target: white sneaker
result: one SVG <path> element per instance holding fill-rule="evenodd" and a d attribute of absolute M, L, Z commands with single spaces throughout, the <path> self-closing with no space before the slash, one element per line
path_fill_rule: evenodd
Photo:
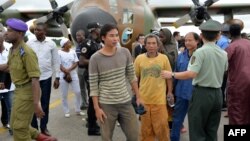
<path fill-rule="evenodd" d="M 69 118 L 70 116 L 70 114 L 68 113 L 64 115 L 66 116 L 64 117 Z"/>
<path fill-rule="evenodd" d="M 85 113 L 80 111 L 81 112 L 76 112 L 76 115 L 82 116 L 87 115 Z"/>

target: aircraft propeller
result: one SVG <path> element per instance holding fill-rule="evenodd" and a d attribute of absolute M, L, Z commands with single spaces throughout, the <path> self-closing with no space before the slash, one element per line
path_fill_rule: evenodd
<path fill-rule="evenodd" d="M 68 29 L 64 22 L 64 16 L 63 18 L 64 13 L 65 13 L 70 9 L 73 4 L 73 1 L 63 6 L 58 8 L 58 5 L 56 1 L 54 0 L 49 0 L 52 8 L 54 10 L 47 15 L 41 17 L 34 21 L 34 24 L 39 23 L 44 23 L 50 20 L 55 20 L 56 22 L 60 27 L 60 28 L 62 31 L 64 37 L 68 38 L 69 32 L 68 34 Z"/>
<path fill-rule="evenodd" d="M 1 13 L 6 9 L 11 6 L 15 3 L 15 0 L 8 0 L 7 2 L 3 3 L 0 7 L 0 13 Z"/>
<path fill-rule="evenodd" d="M 13 5 L 15 2 L 15 0 L 8 0 L 7 2 L 3 3 L 0 7 L 0 14 L 6 9 Z M 4 28 L 1 22 L 0 24 L 0 32 L 4 31 Z"/>
<path fill-rule="evenodd" d="M 207 21 L 207 20 L 211 19 L 211 18 L 207 11 L 207 8 L 219 0 L 209 0 L 205 1 L 203 5 L 202 6 L 199 2 L 199 0 L 192 0 L 192 1 L 194 4 L 195 5 L 194 8 L 192 8 L 190 12 L 179 19 L 172 24 L 177 28 L 183 25 L 188 21 L 190 20 L 195 24 L 193 25 L 198 26 L 205 20 Z"/>

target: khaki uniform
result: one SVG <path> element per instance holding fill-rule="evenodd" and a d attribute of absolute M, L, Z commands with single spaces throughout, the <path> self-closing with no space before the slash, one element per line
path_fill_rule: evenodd
<path fill-rule="evenodd" d="M 198 73 L 196 74 L 198 75 L 194 78 L 192 83 L 194 87 L 193 89 L 192 98 L 189 104 L 188 115 L 190 135 L 190 141 L 198 141 L 202 140 L 213 141 L 217 141 L 217 132 L 220 120 L 222 103 L 222 97 L 220 88 L 222 84 L 224 72 L 227 70 L 228 65 L 226 52 L 218 47 L 214 42 L 209 42 L 204 44 L 201 48 L 195 51 L 189 63 L 188 70 Z"/>
<path fill-rule="evenodd" d="M 12 80 L 16 87 L 15 92 L 14 90 L 13 104 L 10 122 L 13 133 L 14 141 L 30 141 L 33 139 L 37 138 L 39 132 L 35 129 L 30 126 L 31 122 L 34 112 L 33 96 L 32 91 L 31 78 L 34 77 L 38 77 L 41 75 L 40 74 L 37 57 L 33 51 L 23 42 L 21 42 L 19 46 L 19 47 L 14 50 L 11 50 L 11 54 L 10 52 L 8 59 L 8 64 L 10 73 Z"/>

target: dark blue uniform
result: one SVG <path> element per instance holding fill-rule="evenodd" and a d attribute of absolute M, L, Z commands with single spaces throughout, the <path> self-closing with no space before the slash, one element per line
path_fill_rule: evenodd
<path fill-rule="evenodd" d="M 93 98 L 89 97 L 89 101 L 88 114 L 88 135 L 99 135 L 100 133 L 100 127 L 97 125 L 96 120 L 95 112 L 92 99 Z M 80 55 L 89 60 L 92 55 L 101 48 L 101 45 L 93 40 L 89 39 L 87 39 L 82 45 L 79 49 L 80 49 Z M 88 95 L 90 95 L 90 90 L 88 73 L 84 73 L 86 74 L 85 78 L 87 81 L 87 85 Z M 88 72 L 88 65 L 84 65 L 86 66 L 80 66 L 86 68 L 87 72 Z"/>

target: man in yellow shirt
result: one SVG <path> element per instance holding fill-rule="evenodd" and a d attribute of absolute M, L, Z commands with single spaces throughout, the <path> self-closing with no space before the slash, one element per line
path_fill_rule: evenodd
<path fill-rule="evenodd" d="M 172 90 L 172 80 L 166 80 L 161 78 L 160 74 L 162 70 L 166 70 L 171 71 L 171 67 L 167 56 L 158 52 L 160 41 L 157 35 L 150 34 L 145 37 L 145 47 L 147 52 L 138 56 L 135 60 L 135 67 L 136 75 L 139 81 L 139 91 L 141 99 L 144 101 L 146 112 L 147 113 L 141 116 L 141 141 L 154 141 L 156 137 L 160 141 L 169 141 L 168 113 L 166 107 L 166 91 L 167 95 L 173 97 Z"/>

